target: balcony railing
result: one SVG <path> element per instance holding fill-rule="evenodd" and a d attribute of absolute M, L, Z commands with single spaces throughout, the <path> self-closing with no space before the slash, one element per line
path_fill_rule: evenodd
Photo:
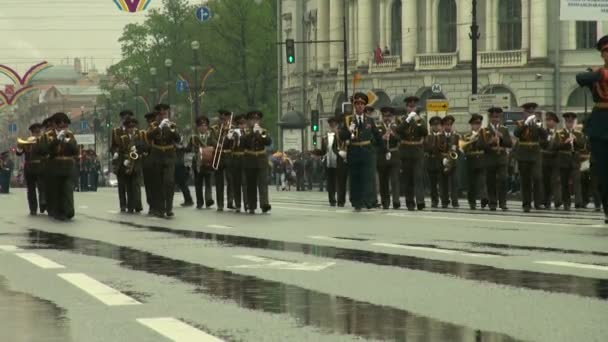
<path fill-rule="evenodd" d="M 400 67 L 401 63 L 401 56 L 397 55 L 389 55 L 383 57 L 383 59 L 380 63 L 376 63 L 375 58 L 371 58 L 369 62 L 369 73 L 379 73 L 394 72 Z"/>
<path fill-rule="evenodd" d="M 349 74 L 353 72 L 353 71 L 357 69 L 357 60 L 355 59 L 348 59 L 347 64 L 348 62 L 348 72 Z M 344 73 L 344 64 L 343 60 L 340 60 L 338 63 L 338 75 L 340 75 Z"/>
<path fill-rule="evenodd" d="M 527 50 L 513 50 L 511 51 L 501 51 L 481 52 L 479 53 L 480 61 L 480 68 L 512 67 L 527 65 Z"/>
<path fill-rule="evenodd" d="M 454 68 L 458 62 L 458 51 L 453 53 L 445 53 L 423 54 L 416 55 L 416 59 L 415 70 L 446 70 Z"/>

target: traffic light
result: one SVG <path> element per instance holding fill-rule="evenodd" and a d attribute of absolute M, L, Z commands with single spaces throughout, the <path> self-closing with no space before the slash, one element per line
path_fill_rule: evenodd
<path fill-rule="evenodd" d="M 319 130 L 319 111 L 317 110 L 312 110 L 311 113 L 311 128 L 312 132 L 318 132 Z"/>
<path fill-rule="evenodd" d="M 294 64 L 295 62 L 295 43 L 293 39 L 286 39 L 285 44 L 286 42 L 286 53 L 287 63 L 290 64 Z"/>

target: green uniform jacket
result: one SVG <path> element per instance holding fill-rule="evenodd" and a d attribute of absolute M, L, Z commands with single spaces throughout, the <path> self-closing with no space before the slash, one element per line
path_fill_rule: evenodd
<path fill-rule="evenodd" d="M 222 155 L 220 159 L 219 168 L 226 167 L 230 167 L 231 163 L 231 159 L 232 153 L 230 140 L 226 137 L 223 141 L 222 151 Z M 226 135 L 232 127 L 225 127 L 221 133 L 219 125 L 215 125 L 211 127 L 214 144 L 214 148 L 220 138 L 220 134 Z"/>
<path fill-rule="evenodd" d="M 547 129 L 547 138 L 545 141 L 541 141 L 542 157 L 542 163 L 543 167 L 557 167 L 559 163 L 558 156 L 558 150 L 559 138 L 557 129 L 553 129 L 551 130 Z"/>
<path fill-rule="evenodd" d="M 485 151 L 486 147 L 484 142 L 480 135 L 481 133 L 481 129 L 479 135 L 475 138 L 473 138 L 473 133 L 468 133 L 463 135 L 462 140 L 468 143 L 463 149 L 466 159 L 467 167 L 474 169 L 483 169 L 485 166 Z"/>
<path fill-rule="evenodd" d="M 382 144 L 382 138 L 378 129 L 373 119 L 368 117 L 364 117 L 362 125 L 358 125 L 356 134 L 354 138 L 346 125 L 342 127 L 339 134 L 339 138 L 343 141 L 349 140 L 350 142 L 347 153 L 347 161 L 352 161 L 364 159 L 370 157 L 375 158 L 376 151 L 381 152 L 382 154 L 386 153 L 386 149 Z M 352 120 L 356 120 L 356 115 L 352 115 Z M 373 159 L 368 161 L 373 164 Z"/>
<path fill-rule="evenodd" d="M 176 156 L 176 149 L 175 145 L 179 142 L 181 138 L 177 130 L 173 131 L 168 127 L 160 128 L 158 124 L 154 124 L 149 127 L 146 135 L 150 148 L 150 158 L 155 162 L 175 162 Z"/>
<path fill-rule="evenodd" d="M 401 159 L 420 159 L 424 158 L 424 138 L 429 134 L 425 123 L 423 122 L 418 123 L 413 119 L 409 124 L 405 120 L 397 127 L 397 132 L 401 139 L 400 151 L 399 151 Z"/>
<path fill-rule="evenodd" d="M 382 138 L 390 127 L 387 128 L 383 122 L 378 128 L 381 139 L 382 144 L 382 148 L 378 150 L 377 161 L 377 167 L 381 168 L 383 167 L 400 165 L 401 161 L 399 143 L 400 145 L 400 140 L 398 135 L 396 133 L 396 126 L 392 128 L 394 133 L 390 135 L 389 140 L 387 146 L 387 141 Z M 391 159 L 386 161 L 386 151 L 390 151 L 391 155 Z"/>
<path fill-rule="evenodd" d="M 214 136 L 211 131 L 208 131 L 205 138 L 200 134 L 195 135 L 190 138 L 186 147 L 186 151 L 194 154 L 192 158 L 192 165 L 195 169 L 197 173 L 201 172 L 206 173 L 211 173 L 213 170 L 211 165 L 205 166 L 201 165 L 202 163 L 200 160 L 200 148 L 205 147 L 216 147 L 216 141 Z"/>
<path fill-rule="evenodd" d="M 481 130 L 481 139 L 485 148 L 485 162 L 486 166 L 492 166 L 496 165 L 505 166 L 508 164 L 508 156 L 507 149 L 512 148 L 513 144 L 510 133 L 506 127 L 500 126 L 497 131 L 502 135 L 497 144 L 494 140 L 496 134 L 493 129 L 489 127 Z"/>
<path fill-rule="evenodd" d="M 47 164 L 49 173 L 54 176 L 66 176 L 73 177 L 76 159 L 79 152 L 77 142 L 72 132 L 66 130 L 66 140 L 62 141 L 58 141 L 56 132 L 50 131 L 45 134 L 45 141 L 44 146 L 45 153 L 48 153 L 49 159 Z"/>
<path fill-rule="evenodd" d="M 581 159 L 581 155 L 584 151 L 586 146 L 586 138 L 580 131 L 571 131 L 575 138 L 574 144 L 564 142 L 570 137 L 570 132 L 564 129 L 558 132 L 558 140 L 557 144 L 558 154 L 558 160 L 560 168 L 580 168 Z"/>
<path fill-rule="evenodd" d="M 141 171 L 142 165 L 142 158 L 146 143 L 141 140 L 142 137 L 137 130 L 131 137 L 127 134 L 125 134 L 120 137 L 120 143 L 119 156 L 118 160 L 120 161 L 119 173 L 124 174 L 127 169 L 124 165 L 124 161 L 130 159 L 129 155 L 132 151 L 132 146 L 134 146 L 139 157 L 134 163 L 133 170 L 133 174 L 137 174 Z"/>
<path fill-rule="evenodd" d="M 241 137 L 242 142 L 245 149 L 245 153 L 244 158 L 245 168 L 254 169 L 267 169 L 269 166 L 268 161 L 268 157 L 266 153 L 266 147 L 272 144 L 272 140 L 266 133 L 266 132 L 262 127 L 262 132 L 253 132 L 252 128 L 245 135 Z"/>
<path fill-rule="evenodd" d="M 30 175 L 42 175 L 45 171 L 45 167 L 47 159 L 46 155 L 45 155 L 43 138 L 41 136 L 37 141 L 37 142 L 31 145 L 25 147 L 22 152 L 16 151 L 18 156 L 24 155 L 24 159 L 25 163 L 24 170 L 25 174 Z"/>
<path fill-rule="evenodd" d="M 441 133 L 436 134 L 432 133 L 426 137 L 424 145 L 425 149 L 426 165 L 427 170 L 432 172 L 439 171 L 443 169 L 443 162 L 444 154 L 447 153 L 447 149 L 445 137 L 446 136 Z"/>
<path fill-rule="evenodd" d="M 541 157 L 541 147 L 540 143 L 546 141 L 547 137 L 547 132 L 546 130 L 535 125 L 528 125 L 522 124 L 516 128 L 514 134 L 519 140 L 514 152 L 514 155 L 517 161 L 540 161 Z"/>

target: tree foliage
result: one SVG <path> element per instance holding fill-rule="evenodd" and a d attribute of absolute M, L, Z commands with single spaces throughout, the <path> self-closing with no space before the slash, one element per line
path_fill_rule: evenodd
<path fill-rule="evenodd" d="M 122 59 L 109 68 L 110 80 L 102 85 L 118 103 L 121 91 L 116 92 L 117 84 L 128 86 L 129 107 L 134 107 L 135 77 L 140 79 L 138 93 L 150 99 L 155 97 L 149 90 L 153 88 L 165 91 L 168 77 L 172 103 L 177 105 L 180 125 L 189 123 L 191 107 L 187 94 L 176 94 L 175 82 L 179 73 L 193 82 L 193 67 L 195 56 L 190 43 L 196 39 L 200 44 L 199 62 L 202 67 L 212 66 L 215 71 L 206 82 L 202 99 L 202 113 L 214 117 L 217 109 L 225 108 L 238 114 L 253 109 L 263 110 L 265 125 L 273 133 L 276 128 L 277 65 L 276 56 L 276 0 L 212 0 L 207 3 L 213 14 L 212 19 L 205 23 L 198 22 L 195 16 L 196 6 L 191 5 L 185 0 L 163 0 L 163 7 L 159 10 L 151 10 L 143 24 L 130 24 L 126 26 L 119 41 L 122 47 Z M 165 66 L 167 57 L 174 62 L 169 79 Z M 157 77 L 150 76 L 150 67 L 157 68 Z M 139 105 L 140 117 L 144 106 Z"/>

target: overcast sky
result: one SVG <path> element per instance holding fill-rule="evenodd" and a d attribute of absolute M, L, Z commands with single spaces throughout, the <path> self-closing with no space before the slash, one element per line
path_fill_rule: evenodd
<path fill-rule="evenodd" d="M 119 11 L 112 0 L 0 0 L 0 32 L 2 39 L 0 46 L 0 63 L 11 66 L 22 72 L 35 63 L 45 60 L 53 64 L 65 64 L 68 56 L 71 60 L 75 57 L 93 57 L 97 69 L 102 70 L 120 59 L 120 45 L 118 41 L 124 26 L 129 23 L 142 22 L 145 16 L 145 12 L 133 14 Z M 153 0 L 147 10 L 160 7 L 162 0 Z M 194 4 L 200 4 L 202 0 L 188 0 Z"/>

